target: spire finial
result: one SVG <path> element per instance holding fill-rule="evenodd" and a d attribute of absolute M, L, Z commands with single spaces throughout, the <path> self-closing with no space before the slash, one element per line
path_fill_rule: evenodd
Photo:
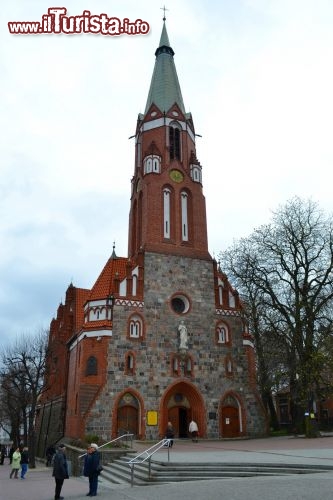
<path fill-rule="evenodd" d="M 115 250 L 115 240 L 113 243 L 113 251 L 111 257 L 113 259 L 117 258 L 117 256 Z"/>
<path fill-rule="evenodd" d="M 166 21 L 166 11 L 169 10 L 169 8 L 168 10 L 165 6 L 160 9 L 164 11 L 163 21 Z"/>

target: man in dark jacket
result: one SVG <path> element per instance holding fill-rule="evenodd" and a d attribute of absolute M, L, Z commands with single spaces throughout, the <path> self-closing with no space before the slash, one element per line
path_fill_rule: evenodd
<path fill-rule="evenodd" d="M 89 491 L 87 496 L 96 496 L 97 494 L 98 480 L 98 476 L 100 472 L 100 453 L 97 451 L 98 447 L 96 443 L 92 443 L 88 449 L 87 453 L 85 457 L 84 468 L 84 476 L 89 477 Z"/>
<path fill-rule="evenodd" d="M 20 460 L 21 468 L 21 479 L 25 479 L 25 475 L 26 475 L 28 469 L 29 459 L 28 447 L 23 447 L 23 449 L 21 453 L 21 462 Z"/>
<path fill-rule="evenodd" d="M 56 453 L 54 457 L 53 468 L 53 476 L 55 479 L 56 486 L 55 489 L 55 499 L 62 499 L 65 498 L 60 495 L 64 480 L 69 478 L 68 471 L 67 459 L 65 453 L 65 444 L 60 444 Z"/>

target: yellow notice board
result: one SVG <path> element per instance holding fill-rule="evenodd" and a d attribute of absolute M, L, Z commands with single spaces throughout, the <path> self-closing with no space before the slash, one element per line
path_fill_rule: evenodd
<path fill-rule="evenodd" d="M 158 412 L 156 411 L 147 411 L 147 425 L 154 426 L 156 426 L 158 422 Z"/>

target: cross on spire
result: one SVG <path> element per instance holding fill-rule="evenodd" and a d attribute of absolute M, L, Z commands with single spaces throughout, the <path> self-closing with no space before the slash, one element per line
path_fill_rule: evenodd
<path fill-rule="evenodd" d="M 167 20 L 166 19 L 166 11 L 170 10 L 168 9 L 164 6 L 165 7 L 159 8 L 164 11 L 164 14 L 163 21 Z"/>

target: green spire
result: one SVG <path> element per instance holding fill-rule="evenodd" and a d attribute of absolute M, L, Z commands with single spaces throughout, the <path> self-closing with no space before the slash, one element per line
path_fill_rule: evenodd
<path fill-rule="evenodd" d="M 159 46 L 155 53 L 156 59 L 149 92 L 145 110 L 145 114 L 153 103 L 163 112 L 167 112 L 175 102 L 184 114 L 185 113 L 185 109 L 173 57 L 174 53 L 170 45 L 166 28 L 164 21 Z"/>
<path fill-rule="evenodd" d="M 165 22 L 163 22 L 163 26 L 161 35 L 159 47 L 165 46 L 170 47 L 170 44 L 166 28 Z"/>

